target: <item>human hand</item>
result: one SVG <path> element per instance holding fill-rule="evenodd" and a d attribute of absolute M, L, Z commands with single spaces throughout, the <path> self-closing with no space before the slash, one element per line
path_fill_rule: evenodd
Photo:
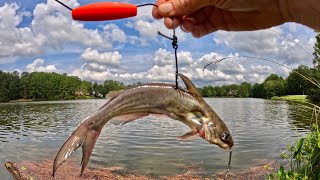
<path fill-rule="evenodd" d="M 313 28 L 319 28 L 320 24 L 319 15 L 315 16 L 311 9 L 307 6 L 305 1 L 301 2 L 292 0 L 288 1 L 284 0 L 157 0 L 158 8 L 153 8 L 152 14 L 154 18 L 159 19 L 164 18 L 164 22 L 167 28 L 173 28 L 172 21 L 170 17 L 174 17 L 174 23 L 175 27 L 181 24 L 182 29 L 187 32 L 191 32 L 193 36 L 198 38 L 218 30 L 235 31 L 243 31 L 263 29 L 282 24 L 286 22 L 296 22 L 301 23 Z M 316 0 L 307 0 L 311 6 L 318 7 Z M 312 23 L 307 23 L 313 18 L 317 18 Z M 306 12 L 306 16 L 302 15 Z M 301 21 L 305 18 L 305 22 Z"/>

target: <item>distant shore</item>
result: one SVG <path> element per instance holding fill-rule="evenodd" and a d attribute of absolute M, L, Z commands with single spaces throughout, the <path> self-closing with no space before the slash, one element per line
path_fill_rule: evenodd
<path fill-rule="evenodd" d="M 5 103 L 10 103 L 25 102 L 29 102 L 44 101 L 59 101 L 70 100 L 74 100 L 89 99 L 103 99 L 102 97 L 86 96 L 82 96 L 80 97 L 74 97 L 74 99 L 63 99 L 49 100 L 43 99 L 45 100 L 33 99 L 23 99 L 11 100 Z"/>
<path fill-rule="evenodd" d="M 295 102 L 299 102 L 304 103 L 308 102 L 307 95 L 289 95 L 285 96 L 275 96 L 270 99 L 273 100 L 282 100 Z"/>

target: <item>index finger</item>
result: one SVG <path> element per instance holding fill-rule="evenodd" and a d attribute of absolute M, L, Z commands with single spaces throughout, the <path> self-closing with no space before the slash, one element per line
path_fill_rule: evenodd
<path fill-rule="evenodd" d="M 158 7 L 156 7 L 154 6 L 152 10 L 152 16 L 156 19 L 160 19 L 164 17 L 162 16 L 158 13 Z M 155 4 L 158 6 L 161 4 L 162 4 L 168 1 L 169 0 L 157 0 Z"/>

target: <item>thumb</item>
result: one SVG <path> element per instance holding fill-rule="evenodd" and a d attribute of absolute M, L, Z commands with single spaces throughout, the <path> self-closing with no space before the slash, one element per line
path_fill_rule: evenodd
<path fill-rule="evenodd" d="M 210 0 L 169 0 L 164 3 L 159 5 L 158 9 L 158 13 L 162 16 L 164 17 L 179 16 L 188 15 L 198 10 L 203 7 L 210 5 Z"/>

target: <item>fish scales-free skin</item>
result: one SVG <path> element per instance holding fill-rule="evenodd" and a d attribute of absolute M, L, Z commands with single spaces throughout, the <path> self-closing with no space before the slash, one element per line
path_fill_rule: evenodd
<path fill-rule="evenodd" d="M 231 135 L 227 127 L 224 123 L 208 104 L 204 100 L 196 88 L 186 76 L 179 74 L 180 77 L 186 85 L 187 89 L 177 88 L 173 85 L 169 84 L 156 83 L 144 85 L 117 92 L 110 92 L 107 96 L 107 102 L 93 114 L 83 120 L 62 146 L 55 159 L 53 167 L 53 177 L 58 167 L 79 147 L 82 146 L 83 153 L 81 175 L 86 167 L 93 149 L 95 143 L 104 125 L 109 121 L 116 124 L 124 124 L 151 114 L 165 115 L 173 119 L 178 120 L 190 127 L 191 131 L 178 138 L 181 139 L 189 139 L 195 136 L 199 136 L 211 143 L 215 144 L 224 149 L 231 149 L 233 142 Z"/>

